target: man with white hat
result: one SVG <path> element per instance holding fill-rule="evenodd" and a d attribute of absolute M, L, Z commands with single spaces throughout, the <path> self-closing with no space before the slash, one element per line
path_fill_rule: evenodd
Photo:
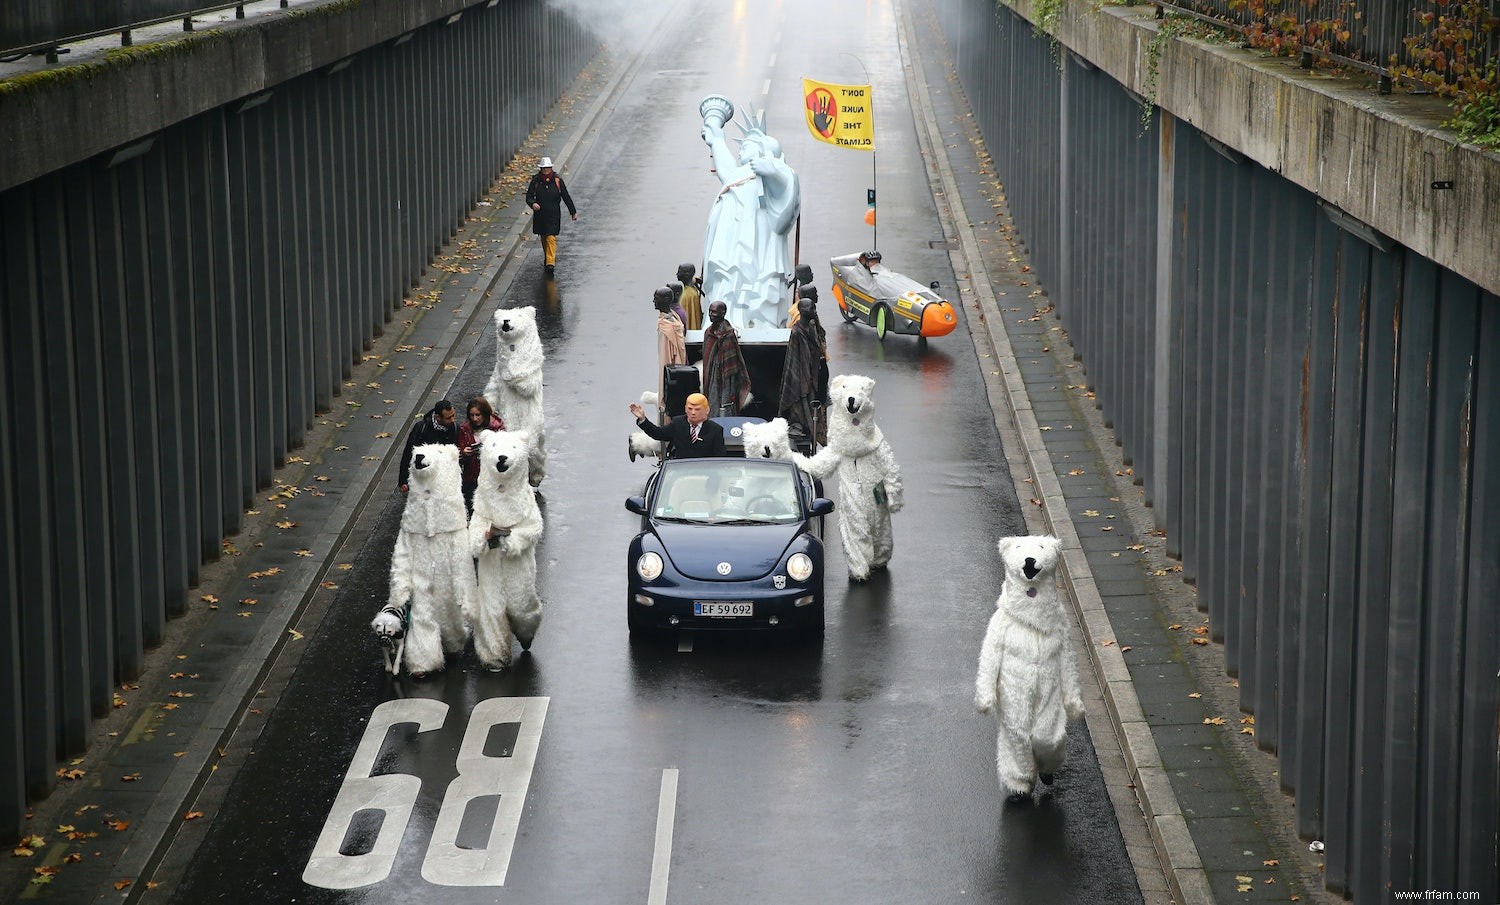
<path fill-rule="evenodd" d="M 543 246 L 546 274 L 551 277 L 555 272 L 557 237 L 560 231 L 561 221 L 560 203 L 566 203 L 572 220 L 577 221 L 577 209 L 562 178 L 554 172 L 553 163 L 550 157 L 541 157 L 538 172 L 532 178 L 526 191 L 526 202 L 533 212 L 533 233 L 541 237 Z"/>

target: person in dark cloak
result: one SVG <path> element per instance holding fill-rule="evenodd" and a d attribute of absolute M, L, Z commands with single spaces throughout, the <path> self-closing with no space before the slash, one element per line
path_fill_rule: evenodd
<path fill-rule="evenodd" d="M 714 301 L 709 306 L 710 325 L 704 330 L 703 351 L 704 391 L 709 401 L 709 411 L 713 417 L 738 415 L 742 407 L 747 403 L 751 390 L 749 374 L 739 343 L 738 333 L 727 319 L 727 304 L 721 301 Z"/>
<path fill-rule="evenodd" d="M 828 373 L 826 357 L 826 334 L 818 318 L 815 305 L 816 296 L 814 287 L 805 287 L 799 294 L 797 319 L 790 332 L 777 414 L 786 419 L 794 434 L 798 429 L 805 436 L 823 442 L 818 411 L 826 400 Z"/>

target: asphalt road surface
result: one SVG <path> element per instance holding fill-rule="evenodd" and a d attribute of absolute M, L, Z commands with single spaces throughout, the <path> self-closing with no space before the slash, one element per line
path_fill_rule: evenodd
<path fill-rule="evenodd" d="M 545 343 L 549 462 L 538 570 L 546 617 L 532 650 L 503 675 L 484 673 L 470 653 L 427 682 L 389 681 L 367 625 L 383 598 L 401 501 L 395 490 L 264 730 L 172 896 L 175 902 L 524 902 L 528 903 L 1135 902 L 1139 893 L 1086 730 L 1075 725 L 1055 795 L 1033 807 L 1004 809 L 995 778 L 993 724 L 972 709 L 978 647 L 1001 580 L 994 539 L 1025 530 L 966 329 L 924 344 L 841 322 L 829 292 L 827 260 L 874 244 L 863 219 L 872 155 L 814 143 L 801 122 L 800 78 L 859 83 L 871 73 L 877 118 L 881 246 L 887 265 L 953 293 L 953 278 L 917 144 L 902 71 L 894 13 L 886 3 L 723 3 L 682 4 L 655 35 L 646 60 L 573 160 L 560 161 L 582 216 L 564 225 L 556 284 L 545 281 L 536 245 L 501 295 L 503 305 L 536 304 Z M 640 520 L 622 507 L 652 466 L 626 460 L 627 404 L 656 382 L 653 288 L 672 279 L 677 263 L 700 260 L 706 213 L 719 188 L 698 133 L 697 101 L 710 92 L 769 110 L 769 126 L 803 181 L 801 260 L 815 264 L 833 371 L 875 378 L 878 419 L 904 470 L 906 508 L 894 517 L 896 554 L 889 570 L 860 585 L 849 583 L 834 524 L 828 524 L 827 629 L 821 640 L 681 635 L 632 644 L 625 627 L 625 549 Z M 458 401 L 483 388 L 493 357 L 492 327 L 458 374 L 449 396 Z"/>

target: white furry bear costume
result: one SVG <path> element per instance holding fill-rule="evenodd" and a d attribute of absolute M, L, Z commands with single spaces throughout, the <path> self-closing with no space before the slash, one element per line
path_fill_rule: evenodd
<path fill-rule="evenodd" d="M 789 437 L 789 423 L 783 418 L 776 418 L 768 422 L 760 423 L 748 422 L 743 425 L 742 438 L 745 458 L 765 458 L 787 460 L 794 458 Z"/>
<path fill-rule="evenodd" d="M 529 455 L 529 481 L 532 486 L 539 486 L 545 475 L 545 448 L 542 377 L 544 353 L 537 329 L 535 307 L 526 306 L 497 310 L 495 314 L 497 354 L 491 377 L 484 394 L 509 431 L 526 432 L 533 443 Z"/>
<path fill-rule="evenodd" d="M 406 637 L 404 657 L 409 672 L 421 675 L 444 668 L 444 653 L 461 653 L 467 639 L 463 615 L 471 609 L 475 591 L 475 575 L 468 541 L 466 513 L 462 491 L 458 447 L 447 443 L 416 446 L 412 453 L 410 482 L 391 564 L 389 604 L 409 606 L 410 627 Z"/>
<path fill-rule="evenodd" d="M 1054 577 L 1060 543 L 1056 537 L 1020 537 L 1001 538 L 998 547 L 1006 576 L 983 642 L 976 682 L 975 706 L 982 714 L 993 711 L 997 724 L 997 772 L 1000 786 L 1014 803 L 1029 797 L 1038 776 L 1048 785 L 1066 757 L 1066 722 L 1083 717 L 1080 682 L 1067 620 Z"/>
<path fill-rule="evenodd" d="M 829 383 L 828 445 L 810 459 L 794 453 L 798 465 L 816 479 L 825 479 L 836 472 L 840 481 L 839 529 L 851 579 L 866 580 L 873 569 L 884 567 L 890 560 L 894 549 L 890 515 L 903 507 L 901 472 L 891 449 L 874 419 L 873 379 L 856 375 L 836 375 Z"/>
<path fill-rule="evenodd" d="M 478 659 L 490 670 L 502 670 L 511 663 L 513 635 L 528 650 L 543 617 L 536 587 L 535 549 L 543 530 L 542 516 L 527 480 L 527 464 L 531 441 L 523 431 L 484 431 L 479 434 L 481 467 L 469 529 L 469 553 L 478 559 L 478 602 L 470 617 Z M 508 530 L 491 549 L 486 534 L 493 527 Z"/>

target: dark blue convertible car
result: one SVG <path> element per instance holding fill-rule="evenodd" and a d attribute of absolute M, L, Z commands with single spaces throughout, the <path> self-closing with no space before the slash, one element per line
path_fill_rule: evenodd
<path fill-rule="evenodd" d="M 822 631 L 824 620 L 824 549 L 821 537 L 823 518 L 834 509 L 832 501 L 815 496 L 813 482 L 790 461 L 726 457 L 668 460 L 649 478 L 643 495 L 627 498 L 627 509 L 642 516 L 642 531 L 630 543 L 628 558 L 627 624 L 632 633 L 669 628 L 790 630 Z"/>

